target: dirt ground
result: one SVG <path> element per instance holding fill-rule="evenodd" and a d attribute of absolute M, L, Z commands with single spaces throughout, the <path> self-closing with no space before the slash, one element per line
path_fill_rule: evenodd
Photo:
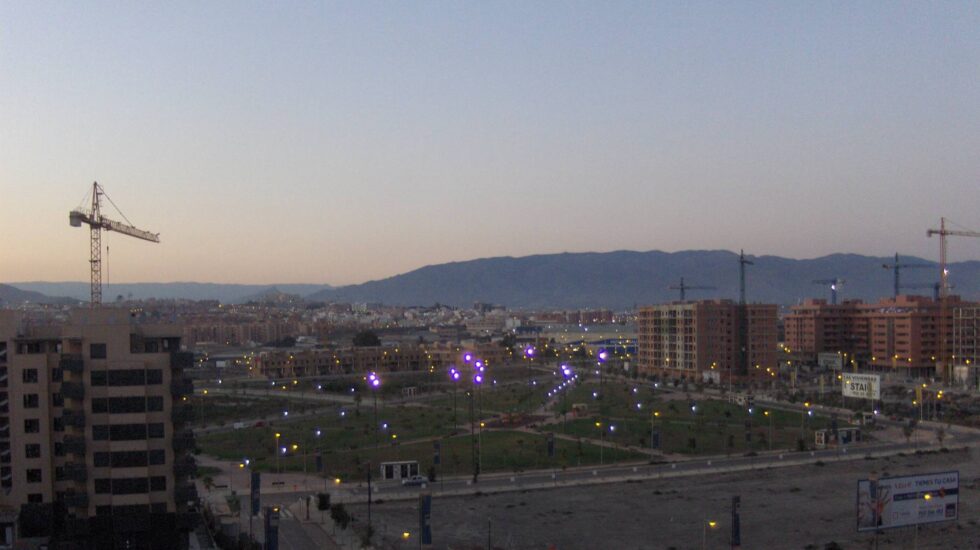
<path fill-rule="evenodd" d="M 912 528 L 891 529 L 878 534 L 877 548 L 980 549 L 980 452 L 956 450 L 944 453 L 760 470 L 750 474 L 738 473 L 505 494 L 433 499 L 432 518 L 434 549 L 488 549 L 488 533 L 493 549 L 578 549 L 729 549 L 731 496 L 741 495 L 742 549 L 874 549 L 874 534 L 855 532 L 856 482 L 874 472 L 881 476 L 960 470 L 960 513 L 959 520 L 921 527 L 917 535 Z M 384 537 L 384 548 L 418 548 L 418 518 L 415 502 L 377 503 L 372 510 L 377 533 Z M 360 523 L 367 518 L 364 505 L 351 508 Z M 404 531 L 410 532 L 409 540 L 399 540 Z M 714 528 L 705 528 L 708 520 L 717 522 Z"/>

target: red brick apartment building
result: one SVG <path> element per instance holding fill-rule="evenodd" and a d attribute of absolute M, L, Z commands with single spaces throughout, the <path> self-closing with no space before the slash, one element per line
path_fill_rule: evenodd
<path fill-rule="evenodd" d="M 638 340 L 638 370 L 644 374 L 656 374 L 693 380 L 702 380 L 707 372 L 716 371 L 719 375 L 711 375 L 718 381 L 727 382 L 730 376 L 741 378 L 767 375 L 767 369 L 777 369 L 777 307 L 773 304 L 756 304 L 740 305 L 728 300 L 707 300 L 694 302 L 679 302 L 641 307 L 638 314 L 637 328 Z M 741 351 L 740 332 L 743 328 L 747 354 L 743 360 Z"/>
<path fill-rule="evenodd" d="M 823 352 L 836 352 L 856 354 L 864 364 L 873 368 L 908 369 L 908 373 L 925 374 L 934 373 L 942 351 L 940 335 L 940 303 L 928 297 L 900 295 L 896 298 L 883 299 L 873 304 L 851 301 L 836 305 L 827 304 L 825 300 L 807 300 L 801 305 L 793 307 L 785 319 L 786 344 L 794 353 L 814 355 Z M 947 299 L 945 327 L 945 351 L 953 365 L 957 363 L 956 357 L 974 353 L 976 339 L 968 336 L 975 333 L 975 317 L 976 305 L 952 296 Z M 957 346 L 961 346 L 969 351 L 957 353 Z"/>

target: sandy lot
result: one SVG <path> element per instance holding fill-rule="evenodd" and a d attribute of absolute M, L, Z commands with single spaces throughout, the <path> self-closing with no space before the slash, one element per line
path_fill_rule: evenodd
<path fill-rule="evenodd" d="M 553 544 L 556 549 L 695 549 L 703 547 L 711 549 L 729 548 L 731 496 L 742 496 L 742 549 L 823 549 L 833 542 L 846 549 L 874 548 L 874 534 L 855 532 L 855 504 L 856 482 L 874 472 L 882 476 L 960 470 L 960 520 L 920 528 L 917 538 L 912 528 L 892 529 L 878 536 L 878 548 L 917 548 L 980 549 L 980 452 L 959 450 L 943 453 L 762 470 L 750 474 L 740 473 L 493 495 L 433 499 L 432 519 L 435 549 L 488 549 L 488 522 L 493 549 L 546 549 Z M 414 502 L 375 504 L 373 514 L 377 532 L 384 537 L 384 548 L 417 548 L 418 516 Z M 361 522 L 366 518 L 365 506 L 354 506 L 351 510 Z M 717 521 L 715 529 L 702 530 L 706 519 Z M 406 530 L 412 534 L 407 542 L 398 537 Z"/>

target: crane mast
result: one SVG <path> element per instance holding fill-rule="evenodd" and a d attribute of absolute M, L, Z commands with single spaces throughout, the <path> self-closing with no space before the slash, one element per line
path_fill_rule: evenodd
<path fill-rule="evenodd" d="M 679 285 L 674 285 L 667 287 L 671 290 L 679 290 L 680 294 L 680 301 L 682 302 L 686 301 L 686 290 L 713 290 L 717 287 L 709 286 L 705 286 L 689 285 L 685 284 L 683 276 L 682 278 L 681 276 Z"/>
<path fill-rule="evenodd" d="M 74 227 L 79 227 L 84 223 L 90 226 L 90 291 L 91 297 L 90 306 L 95 307 L 102 303 L 102 277 L 101 234 L 102 230 L 118 232 L 139 239 L 159 243 L 159 235 L 135 227 L 129 224 L 107 218 L 102 215 L 102 196 L 112 202 L 97 182 L 92 183 L 91 210 L 77 208 L 69 212 L 69 224 Z"/>
<path fill-rule="evenodd" d="M 941 217 L 940 229 L 927 229 L 927 238 L 938 234 L 940 238 L 940 265 L 941 273 L 939 293 L 940 316 L 939 323 L 939 348 L 940 348 L 938 369 L 941 369 L 944 382 L 948 380 L 948 374 L 946 343 L 947 338 L 946 327 L 946 313 L 949 290 L 947 260 L 947 236 L 980 237 L 980 232 L 952 230 L 946 228 L 946 218 Z"/>

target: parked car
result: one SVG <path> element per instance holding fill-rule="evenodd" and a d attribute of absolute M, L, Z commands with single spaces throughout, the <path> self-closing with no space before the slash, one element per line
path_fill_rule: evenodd
<path fill-rule="evenodd" d="M 428 483 L 429 481 L 426 476 L 418 475 L 417 475 L 402 479 L 402 486 L 420 486 Z"/>

